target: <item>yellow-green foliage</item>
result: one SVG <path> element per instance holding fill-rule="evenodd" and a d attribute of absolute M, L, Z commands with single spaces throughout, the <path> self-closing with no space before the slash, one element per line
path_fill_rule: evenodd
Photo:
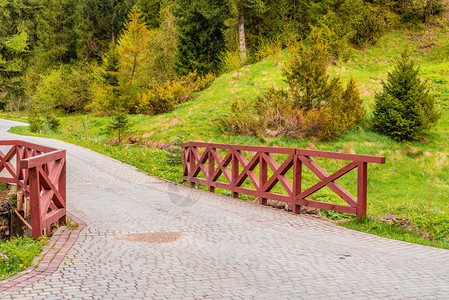
<path fill-rule="evenodd" d="M 163 82 L 158 82 L 154 80 L 149 84 L 146 92 L 139 95 L 139 102 L 138 111 L 142 113 L 151 114 L 156 114 L 172 110 L 177 105 L 192 98 L 194 92 L 204 89 L 212 83 L 215 78 L 214 74 L 208 74 L 204 76 L 199 76 L 196 71 L 190 73 L 184 77 L 172 80 L 167 80 Z"/>
<path fill-rule="evenodd" d="M 327 43 L 320 37 L 320 32 L 316 32 L 311 39 L 312 44 L 308 51 L 302 43 L 296 45 L 291 50 L 291 56 L 283 72 L 288 84 L 288 89 L 271 89 L 260 97 L 253 104 L 245 104 L 238 101 L 233 104 L 229 116 L 221 119 L 221 125 L 239 134 L 254 135 L 260 137 L 264 135 L 273 136 L 285 135 L 297 138 L 306 137 L 313 137 L 323 140 L 330 140 L 344 133 L 356 124 L 362 121 L 365 115 L 365 111 L 354 79 L 350 79 L 345 90 L 342 85 L 339 77 L 330 77 L 327 72 L 329 52 Z"/>

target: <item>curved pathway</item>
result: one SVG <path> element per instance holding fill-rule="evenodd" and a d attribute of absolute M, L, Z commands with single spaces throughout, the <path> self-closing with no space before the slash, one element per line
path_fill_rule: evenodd
<path fill-rule="evenodd" d="M 55 273 L 1 298 L 64 299 L 112 298 L 117 299 L 240 299 L 296 299 L 311 298 L 339 299 L 346 298 L 401 299 L 405 298 L 428 299 L 449 299 L 449 251 L 391 240 L 349 230 L 324 222 L 262 206 L 169 183 L 144 174 L 129 166 L 86 149 L 56 140 L 12 135 L 5 131 L 16 122 L 0 120 L 0 139 L 22 139 L 67 150 L 68 175 L 67 190 L 69 212 L 87 224 Z M 180 233 L 177 240 L 168 243 L 144 243 L 119 239 L 122 235 L 147 232 Z"/>

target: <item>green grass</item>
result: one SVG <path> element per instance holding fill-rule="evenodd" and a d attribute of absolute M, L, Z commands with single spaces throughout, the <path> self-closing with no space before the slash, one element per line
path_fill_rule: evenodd
<path fill-rule="evenodd" d="M 50 133 L 46 135 L 86 147 L 128 163 L 152 175 L 178 182 L 182 182 L 182 166 L 168 164 L 168 150 L 154 148 L 164 148 L 181 136 L 186 140 L 239 144 L 304 148 L 311 142 L 320 150 L 343 152 L 348 146 L 358 154 L 386 156 L 386 165 L 370 164 L 368 168 L 368 212 L 371 219 L 389 214 L 409 218 L 415 230 L 411 233 L 387 224 L 376 224 L 383 230 L 374 230 L 372 224 L 350 222 L 344 225 L 355 229 L 380 235 L 445 248 L 449 247 L 449 84 L 449 50 L 449 41 L 445 32 L 437 28 L 427 28 L 420 31 L 392 31 L 380 39 L 377 44 L 362 51 L 353 50 L 348 62 L 338 62 L 331 67 L 330 74 L 340 75 L 344 83 L 352 76 L 356 79 L 368 112 L 366 122 L 333 142 L 310 141 L 282 137 L 260 140 L 255 137 L 231 135 L 221 130 L 218 121 L 229 113 L 230 103 L 235 99 L 252 100 L 271 86 L 285 86 L 279 66 L 270 58 L 263 61 L 220 76 L 210 87 L 198 93 L 196 99 L 182 104 L 173 111 L 156 116 L 138 115 L 131 116 L 135 131 L 134 136 L 152 147 L 129 145 L 108 145 L 104 143 L 109 139 L 104 128 L 111 118 L 86 115 L 69 115 L 61 117 L 62 129 L 59 133 Z M 393 69 L 395 61 L 407 45 L 412 50 L 416 63 L 420 66 L 422 77 L 427 80 L 432 92 L 436 96 L 443 115 L 433 130 L 425 133 L 428 142 L 409 142 L 399 143 L 371 131 L 369 125 L 375 93 L 381 89 L 380 81 L 385 79 L 388 71 Z M 342 203 L 327 187 L 314 196 L 316 200 Z M 355 195 L 354 174 L 350 173 L 337 181 Z M 330 173 L 343 166 L 343 162 L 318 159 L 319 163 Z M 303 190 L 317 181 L 311 172 L 304 171 Z M 409 238 L 410 234 L 416 234 L 418 238 L 420 232 L 431 236 L 433 240 Z M 12 132 L 22 134 L 30 134 L 26 127 L 15 127 Z M 406 152 L 412 146 L 420 151 L 413 155 Z M 434 42 L 435 47 L 419 49 Z M 283 156 L 275 156 L 280 162 Z M 278 186 L 274 191 L 280 191 Z M 229 195 L 229 191 L 222 192 Z"/>
<path fill-rule="evenodd" d="M 45 239 L 34 240 L 27 237 L 21 238 L 16 238 L 6 241 L 0 242 L 0 253 L 3 255 L 0 258 L 0 280 L 2 280 L 12 276 L 16 274 L 30 266 L 34 257 L 40 254 L 42 250 L 45 243 Z"/>

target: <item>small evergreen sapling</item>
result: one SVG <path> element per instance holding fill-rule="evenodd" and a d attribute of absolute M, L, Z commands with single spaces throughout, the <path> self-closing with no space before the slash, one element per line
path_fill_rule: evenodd
<path fill-rule="evenodd" d="M 421 137 L 424 130 L 430 129 L 440 116 L 434 104 L 434 97 L 428 93 L 426 82 L 421 82 L 419 75 L 419 68 L 417 68 L 408 51 L 404 51 L 397 63 L 393 72 L 388 74 L 387 82 L 383 82 L 383 91 L 375 96 L 375 102 L 373 124 L 373 130 L 386 135 L 398 141 L 407 140 L 417 140 Z"/>
<path fill-rule="evenodd" d="M 118 138 L 118 142 L 120 143 L 125 135 L 131 132 L 132 125 L 129 117 L 127 113 L 121 112 L 117 112 L 111 121 L 107 126 L 107 132 L 111 134 L 116 135 Z"/>

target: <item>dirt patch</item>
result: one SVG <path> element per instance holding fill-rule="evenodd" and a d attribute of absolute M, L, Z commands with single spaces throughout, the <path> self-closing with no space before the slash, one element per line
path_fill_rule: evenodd
<path fill-rule="evenodd" d="M 121 240 L 134 242 L 149 243 L 160 244 L 167 243 L 171 243 L 177 240 L 183 236 L 184 236 L 184 234 L 179 232 L 155 232 L 151 233 L 145 233 L 129 234 L 123 235 L 119 237 L 114 238 L 114 240 Z"/>

